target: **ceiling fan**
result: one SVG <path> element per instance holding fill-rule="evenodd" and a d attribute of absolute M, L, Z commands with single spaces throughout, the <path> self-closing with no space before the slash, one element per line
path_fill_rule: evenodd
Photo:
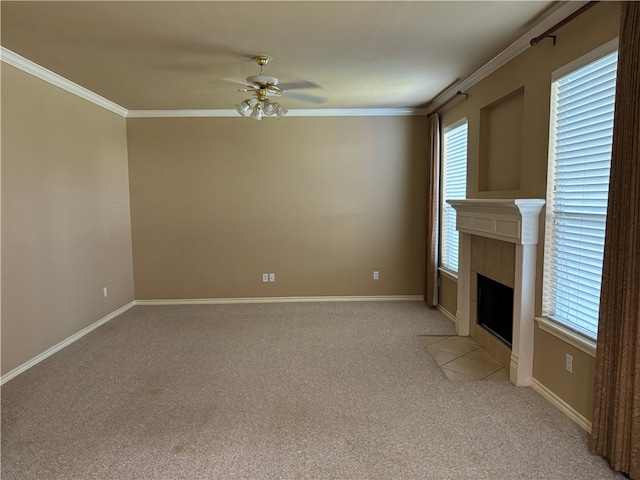
<path fill-rule="evenodd" d="M 291 98 L 318 104 L 325 102 L 324 98 L 292 92 L 293 89 L 319 88 L 320 86 L 312 82 L 305 81 L 280 84 L 276 77 L 264 75 L 264 67 L 271 59 L 271 57 L 263 55 L 253 57 L 254 61 L 260 66 L 260 73 L 257 75 L 252 75 L 246 78 L 246 82 L 237 82 L 245 86 L 237 91 L 254 93 L 254 96 L 241 102 L 235 106 L 236 110 L 240 115 L 244 116 L 248 115 L 256 120 L 260 121 L 265 115 L 269 116 L 274 115 L 278 117 L 282 117 L 286 115 L 288 111 L 283 106 L 276 102 L 272 102 L 269 97 L 276 97 L 285 96 Z"/>

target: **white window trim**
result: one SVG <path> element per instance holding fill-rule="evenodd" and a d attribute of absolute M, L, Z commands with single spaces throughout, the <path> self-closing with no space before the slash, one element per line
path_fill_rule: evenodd
<path fill-rule="evenodd" d="M 548 333 L 591 356 L 595 358 L 596 350 L 596 342 L 588 337 L 578 332 L 574 331 L 555 321 L 546 317 L 536 317 L 535 319 L 540 329 Z"/>
<path fill-rule="evenodd" d="M 440 266 L 438 269 L 440 275 L 449 279 L 456 282 L 458 281 L 458 275 L 457 273 L 445 268 Z"/>
<path fill-rule="evenodd" d="M 554 320 L 544 316 L 535 318 L 539 328 L 544 331 L 569 344 L 595 358 L 596 350 L 596 341 L 581 333 L 573 330 Z M 619 49 L 619 37 L 613 39 L 553 71 L 550 78 L 552 82 L 607 55 L 608 55 Z M 550 126 L 553 121 L 553 112 L 550 112 Z M 552 146 L 551 141 L 549 143 L 549 151 L 551 152 Z"/>
<path fill-rule="evenodd" d="M 444 276 L 452 280 L 457 282 L 458 278 L 458 272 L 448 269 L 440 264 L 441 260 L 442 238 L 439 238 L 439 246 L 440 250 L 438 253 L 438 271 Z M 468 127 L 469 123 L 467 117 L 463 117 L 443 128 L 440 141 L 441 145 L 444 145 L 444 136 L 450 131 L 466 124 L 467 126 L 467 136 L 468 134 Z M 441 187 L 440 200 L 439 198 L 441 212 L 444 208 L 443 188 Z M 442 235 L 442 212 L 439 216 L 439 235 Z M 441 174 L 440 182 L 442 182 L 444 171 L 442 162 L 440 166 Z M 465 180 L 467 184 L 464 189 L 467 190 L 468 184 L 468 169 Z M 467 138 L 467 167 L 468 165 L 468 136 Z M 441 156 L 441 162 L 445 158 Z"/>
<path fill-rule="evenodd" d="M 612 53 L 618 49 L 619 38 L 617 37 L 608 42 L 562 66 L 552 72 L 551 77 L 552 82 L 601 58 Z"/>
<path fill-rule="evenodd" d="M 468 120 L 467 117 L 463 117 L 458 120 L 454 122 L 447 125 L 443 130 L 443 135 L 456 128 L 464 124 L 468 124 Z"/>

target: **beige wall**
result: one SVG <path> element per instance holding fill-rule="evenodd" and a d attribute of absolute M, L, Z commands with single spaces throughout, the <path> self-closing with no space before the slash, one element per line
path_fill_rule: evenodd
<path fill-rule="evenodd" d="M 551 72 L 612 39 L 618 35 L 619 21 L 619 4 L 615 2 L 602 2 L 557 31 L 557 46 L 549 39 L 542 41 L 538 46 L 530 48 L 469 90 L 469 100 L 458 99 L 442 112 L 442 128 L 464 117 L 469 121 L 468 172 L 468 198 L 546 198 L 546 186 Z M 593 362 L 592 358 L 536 328 L 535 338 L 534 377 L 585 417 L 591 418 L 590 403 L 585 401 L 592 393 Z M 538 249 L 536 300 L 536 315 L 541 313 L 542 260 L 543 249 L 542 243 Z M 500 155 L 494 161 L 483 157 L 484 153 L 497 149 L 514 152 L 510 166 L 507 159 Z M 509 108 L 493 111 L 491 132 L 484 131 L 481 122 L 494 105 L 504 105 Z M 564 372 L 564 358 L 566 352 L 574 355 L 572 376 Z M 512 117 L 521 110 L 522 135 L 516 135 L 512 130 L 518 119 Z M 509 122 L 504 135 L 496 135 L 500 130 L 500 122 Z M 442 289 L 455 288 L 452 282 L 442 282 Z M 541 240 L 544 236 L 544 222 L 541 221 Z M 441 292 L 441 298 L 447 298 L 450 292 Z M 486 148 L 486 142 L 494 143 L 490 148 Z M 490 168 L 493 162 L 500 168 Z"/>
<path fill-rule="evenodd" d="M 128 119 L 128 135 L 136 299 L 205 298 L 293 296 L 350 296 L 422 294 L 423 284 L 425 117 L 289 117 L 281 120 L 267 119 L 261 122 L 240 118 Z M 276 272 L 276 283 L 263 283 L 261 273 Z M 378 282 L 371 279 L 374 269 L 381 273 Z"/>
<path fill-rule="evenodd" d="M 541 329 L 536 324 L 534 339 L 534 365 L 533 376 L 540 381 L 550 390 L 558 395 L 584 417 L 591 420 L 592 416 L 593 400 L 592 394 L 594 380 L 595 358 Z M 567 372 L 564 367 L 567 353 L 573 357 L 572 364 L 572 373 Z"/>
<path fill-rule="evenodd" d="M 451 316 L 455 318 L 457 311 L 457 282 L 447 276 L 439 275 L 439 281 L 440 281 L 438 302 L 440 307 L 447 311 Z"/>
<path fill-rule="evenodd" d="M 2 64 L 2 187 L 2 260 L 1 271 L 2 293 L 2 374 L 8 372 L 129 302 L 133 299 L 133 286 L 125 119 L 8 65 Z M 103 298 L 103 286 L 108 286 L 109 297 Z"/>

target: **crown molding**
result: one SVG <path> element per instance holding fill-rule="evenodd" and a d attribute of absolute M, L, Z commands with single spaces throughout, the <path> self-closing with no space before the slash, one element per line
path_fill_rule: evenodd
<path fill-rule="evenodd" d="M 359 108 L 355 109 L 301 109 L 288 111 L 287 117 L 337 117 L 360 116 L 415 116 L 426 115 L 427 110 L 423 108 Z M 224 117 L 243 118 L 233 109 L 194 109 L 192 110 L 130 110 L 127 115 L 128 118 L 174 118 L 213 117 Z M 265 116 L 264 119 L 278 118 Z"/>
<path fill-rule="evenodd" d="M 430 102 L 426 109 L 429 114 L 437 110 L 459 91 L 464 92 L 478 83 L 530 47 L 530 41 L 576 11 L 587 3 L 586 1 L 566 1 L 548 16 L 542 20 L 526 33 L 503 51 L 479 69 L 463 80 L 454 84 L 441 93 Z"/>
<path fill-rule="evenodd" d="M 239 117 L 239 114 L 233 109 L 184 109 L 182 110 L 129 110 L 127 114 L 127 118 L 178 118 L 201 117 Z"/>
<path fill-rule="evenodd" d="M 25 72 L 41 79 L 47 82 L 104 108 L 123 117 L 127 116 L 128 110 L 125 108 L 47 69 L 27 59 L 4 47 L 0 47 L 0 60 L 5 63 L 13 66 Z"/>
<path fill-rule="evenodd" d="M 454 84 L 438 95 L 424 108 L 365 108 L 343 109 L 309 109 L 289 110 L 287 116 L 294 117 L 388 116 L 419 116 L 426 115 L 435 111 L 459 91 L 466 91 L 530 47 L 530 40 L 573 13 L 589 2 L 583 1 L 566 1 L 520 38 L 482 67 L 463 80 Z M 156 110 L 129 110 L 9 50 L 0 46 L 0 61 L 11 65 L 124 117 L 130 118 L 233 117 L 239 118 L 237 112 L 233 109 Z"/>

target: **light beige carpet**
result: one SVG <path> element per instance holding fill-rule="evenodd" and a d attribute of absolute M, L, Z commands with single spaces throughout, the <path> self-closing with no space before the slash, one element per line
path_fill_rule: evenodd
<path fill-rule="evenodd" d="M 450 382 L 419 340 L 418 335 L 453 335 L 452 323 L 420 302 L 373 302 L 195 306 L 137 306 L 2 386 L 2 479 L 399 479 L 621 479 L 602 460 L 587 453 L 585 432 L 529 388 L 517 388 L 505 381 Z"/>

